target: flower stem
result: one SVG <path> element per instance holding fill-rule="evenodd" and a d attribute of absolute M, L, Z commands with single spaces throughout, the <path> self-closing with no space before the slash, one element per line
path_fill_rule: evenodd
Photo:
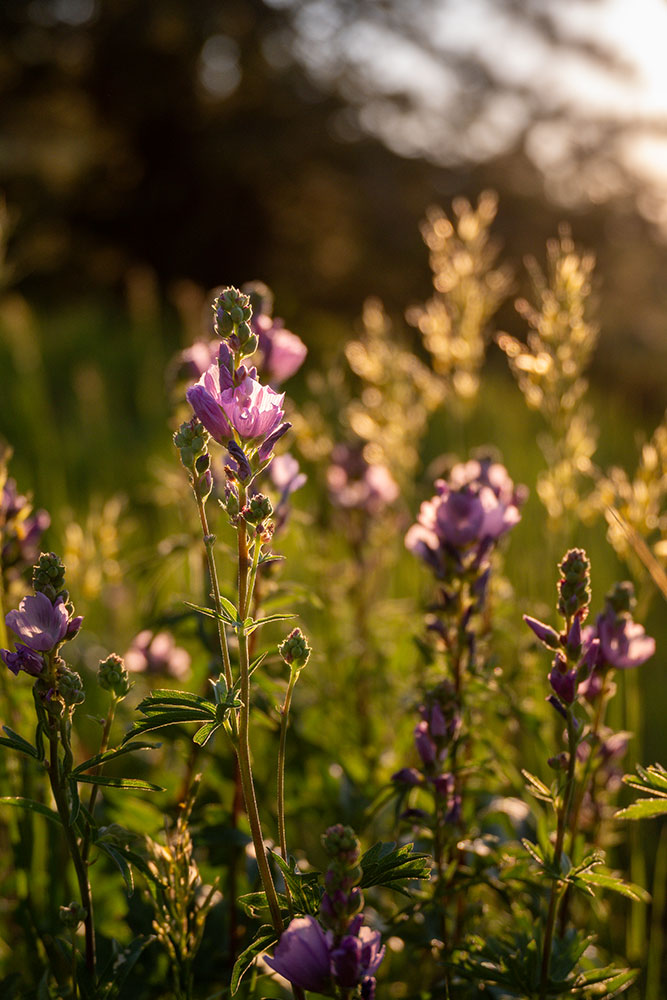
<path fill-rule="evenodd" d="M 242 703 L 239 713 L 237 752 L 242 788 L 258 866 L 274 928 L 279 934 L 284 927 L 277 895 L 265 849 L 253 779 L 250 756 L 249 735 L 250 686 L 249 669 L 248 639 L 242 624 L 238 630 L 239 654 L 241 681 L 240 698 Z M 240 520 L 238 527 L 238 600 L 239 617 L 243 622 L 248 612 L 248 575 L 249 565 L 246 526 L 244 521 Z M 246 505 L 246 487 L 239 486 L 239 501 L 241 509 Z"/>
<path fill-rule="evenodd" d="M 196 478 L 193 482 L 193 489 L 197 503 L 206 554 L 214 604 L 219 617 L 217 622 L 220 647 L 227 686 L 231 689 L 233 682 L 228 642 L 222 618 L 222 609 L 219 584 L 213 549 L 215 542 L 215 536 L 210 533 L 205 507 L 205 502 L 196 485 Z"/>
<path fill-rule="evenodd" d="M 104 753 L 108 747 L 110 732 L 115 715 L 116 708 L 118 700 L 116 696 L 112 694 L 111 702 L 104 725 L 102 735 L 99 753 Z M 92 834 L 92 830 L 91 826 L 87 826 L 85 835 L 83 841 L 81 852 L 83 862 L 87 863 L 90 847 Z M 88 805 L 88 811 L 92 817 L 96 802 L 99 789 L 99 785 L 93 784 L 91 790 Z M 95 776 L 100 773 L 102 765 L 98 764 L 91 772 Z"/>
<path fill-rule="evenodd" d="M 65 791 L 61 782 L 60 766 L 58 758 L 58 729 L 56 720 L 50 720 L 49 739 L 50 748 L 48 773 L 52 790 L 70 854 L 76 873 L 82 905 L 86 912 L 85 923 L 85 956 L 87 969 L 94 981 L 96 965 L 92 898 L 86 865 L 82 857 L 70 817 Z"/>
<path fill-rule="evenodd" d="M 567 819 L 571 806 L 575 782 L 576 744 L 576 734 L 572 712 L 568 711 L 567 721 L 569 760 L 564 795 L 558 812 L 556 840 L 553 861 L 554 868 L 559 869 L 562 856 Z M 549 970 L 554 931 L 558 908 L 558 904 L 561 897 L 559 890 L 560 879 L 556 876 L 552 881 L 548 913 L 545 927 L 542 957 L 540 989 L 540 1000 L 546 1000 L 549 977 Z"/>

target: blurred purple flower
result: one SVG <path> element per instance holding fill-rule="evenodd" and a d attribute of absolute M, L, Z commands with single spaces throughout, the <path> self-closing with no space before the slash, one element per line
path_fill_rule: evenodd
<path fill-rule="evenodd" d="M 45 594 L 39 592 L 34 595 L 25 596 L 20 603 L 19 609 L 10 611 L 5 618 L 6 624 L 28 648 L 38 652 L 50 651 L 65 639 L 70 622 L 67 609 L 61 596 L 54 605 Z"/>
<path fill-rule="evenodd" d="M 307 355 L 307 347 L 299 337 L 284 327 L 282 320 L 264 314 L 252 315 L 251 328 L 258 338 L 259 348 L 263 357 L 261 368 L 268 381 L 273 384 L 278 385 L 292 376 L 302 365 Z"/>
<path fill-rule="evenodd" d="M 607 607 L 606 611 L 597 618 L 597 632 L 600 642 L 600 658 L 610 666 L 622 669 L 634 668 L 641 665 L 655 653 L 655 640 L 646 635 L 644 628 L 633 620 L 628 613 L 617 615 L 611 607 Z"/>
<path fill-rule="evenodd" d="M 377 514 L 384 508 L 395 502 L 399 495 L 399 489 L 388 468 L 381 464 L 369 464 L 364 457 L 361 449 L 338 443 L 332 451 L 331 463 L 327 471 L 327 483 L 330 497 L 333 503 L 342 508 L 364 510 L 370 514 Z"/>
<path fill-rule="evenodd" d="M 46 510 L 37 510 L 33 514 L 31 504 L 27 497 L 19 493 L 14 479 L 10 478 L 5 481 L 0 494 L 0 522 L 3 526 L 2 534 L 1 563 L 4 570 L 13 569 L 18 572 L 36 562 L 40 549 L 40 542 L 43 534 L 50 524 L 50 516 Z"/>
<path fill-rule="evenodd" d="M 433 764 L 436 758 L 436 745 L 430 735 L 428 723 L 422 720 L 415 726 L 414 733 L 415 746 L 425 766 Z"/>
<path fill-rule="evenodd" d="M 282 935 L 273 956 L 265 959 L 267 965 L 294 985 L 320 993 L 328 990 L 331 985 L 330 939 L 315 918 L 311 916 L 294 918 Z"/>
<path fill-rule="evenodd" d="M 42 673 L 45 664 L 43 658 L 40 654 L 29 647 L 21 643 L 17 643 L 15 653 L 5 649 L 0 649 L 0 656 L 10 671 L 17 675 L 21 670 L 32 676 L 38 676 Z"/>
<path fill-rule="evenodd" d="M 209 341 L 196 341 L 182 351 L 177 357 L 176 362 L 178 374 L 183 378 L 189 380 L 197 380 L 214 364 L 218 356 L 221 341 L 217 339 Z"/>
<path fill-rule="evenodd" d="M 273 459 L 270 469 L 270 477 L 274 485 L 281 495 L 280 503 L 288 498 L 291 494 L 302 487 L 307 480 L 306 474 L 300 472 L 298 461 L 290 453 L 285 453 Z"/>
<path fill-rule="evenodd" d="M 405 543 L 407 548 L 430 565 L 439 577 L 446 576 L 447 565 L 452 559 L 459 564 L 463 556 L 472 557 L 473 564 L 480 564 L 497 540 L 520 521 L 519 505 L 525 500 L 525 489 L 516 488 L 502 464 L 473 461 L 453 467 L 448 481 L 440 480 L 435 482 L 436 496 L 422 504 L 417 522 L 406 532 Z"/>
<path fill-rule="evenodd" d="M 189 672 L 191 661 L 190 656 L 186 650 L 176 646 L 174 638 L 170 633 L 162 631 L 155 634 L 149 629 L 140 632 L 133 640 L 124 657 L 125 665 L 129 671 L 142 673 L 166 675 L 182 680 Z"/>
<path fill-rule="evenodd" d="M 398 784 L 403 784 L 409 786 L 416 786 L 422 783 L 422 776 L 416 768 L 412 767 L 405 767 L 396 772 L 391 776 L 391 780 Z"/>

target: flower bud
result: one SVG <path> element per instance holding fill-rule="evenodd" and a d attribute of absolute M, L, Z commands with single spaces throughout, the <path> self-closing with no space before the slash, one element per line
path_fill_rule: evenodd
<path fill-rule="evenodd" d="M 75 671 L 65 666 L 59 670 L 57 686 L 59 693 L 67 707 L 72 707 L 82 703 L 86 699 L 81 676 Z"/>
<path fill-rule="evenodd" d="M 606 596 L 606 602 L 618 616 L 632 613 L 636 604 L 635 592 L 633 584 L 629 581 L 617 582 Z"/>
<path fill-rule="evenodd" d="M 309 658 L 311 651 L 306 638 L 298 627 L 293 630 L 279 646 L 279 652 L 284 661 L 293 670 L 300 670 L 305 666 Z"/>
<path fill-rule="evenodd" d="M 74 930 L 86 919 L 87 914 L 87 910 L 75 901 L 73 901 L 67 906 L 60 906 L 59 911 L 59 917 L 62 924 L 67 928 Z"/>
<path fill-rule="evenodd" d="M 252 496 L 243 511 L 243 516 L 246 521 L 251 524 L 258 524 L 270 517 L 273 512 L 273 508 L 270 499 L 261 493 Z"/>
<path fill-rule="evenodd" d="M 54 604 L 59 596 L 65 596 L 65 568 L 61 559 L 54 553 L 41 553 L 38 562 L 33 568 L 32 584 L 34 591 L 44 593 Z"/>
<path fill-rule="evenodd" d="M 116 698 L 124 698 L 129 692 L 131 685 L 128 672 L 123 659 L 119 655 L 112 653 L 104 660 L 100 661 L 97 677 L 100 687 L 114 694 Z"/>
<path fill-rule="evenodd" d="M 570 618 L 579 612 L 582 622 L 586 617 L 591 596 L 590 589 L 590 563 L 584 549 L 572 549 L 567 552 L 559 566 L 562 576 L 558 584 L 559 597 L 558 606 L 559 613 L 565 618 Z"/>
<path fill-rule="evenodd" d="M 199 457 L 205 455 L 210 435 L 196 416 L 189 421 L 184 422 L 173 436 L 174 444 L 179 450 L 182 463 L 186 469 L 190 470 L 199 458 Z"/>
<path fill-rule="evenodd" d="M 556 630 L 538 620 L 524 614 L 523 620 L 531 629 L 539 640 L 545 644 L 548 648 L 554 649 L 558 649 L 560 645 L 560 638 Z"/>

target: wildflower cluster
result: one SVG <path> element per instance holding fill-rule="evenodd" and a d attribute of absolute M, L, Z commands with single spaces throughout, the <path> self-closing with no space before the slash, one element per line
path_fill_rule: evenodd
<path fill-rule="evenodd" d="M 10 581 L 21 574 L 25 568 L 33 564 L 38 555 L 40 542 L 44 533 L 50 524 L 50 516 L 46 510 L 34 510 L 28 498 L 20 493 L 15 480 L 6 476 L 6 463 L 9 456 L 6 451 L 0 457 L 0 565 L 4 580 L 4 590 Z"/>

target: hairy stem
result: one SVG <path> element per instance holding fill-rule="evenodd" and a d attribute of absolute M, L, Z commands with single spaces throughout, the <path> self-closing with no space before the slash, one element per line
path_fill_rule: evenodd
<path fill-rule="evenodd" d="M 104 724 L 100 745 L 99 753 L 104 753 L 108 748 L 110 732 L 115 715 L 118 699 L 113 693 L 111 697 L 111 703 Z M 84 863 L 87 863 L 91 843 L 92 833 L 92 827 L 88 824 L 84 837 L 81 852 Z M 99 785 L 93 784 L 91 790 L 88 803 L 88 811 L 92 817 L 99 790 Z M 103 765 L 99 764 L 92 770 L 91 774 L 97 776 L 100 772 Z"/>
<path fill-rule="evenodd" d="M 205 502 L 198 489 L 194 483 L 196 479 L 193 483 L 193 490 L 195 494 L 202 531 L 214 604 L 219 617 L 217 623 L 220 646 L 225 678 L 228 688 L 233 687 L 233 681 L 228 643 L 222 616 L 222 606 L 220 598 L 220 589 L 213 549 L 215 542 L 215 536 L 210 533 L 205 507 Z"/>
<path fill-rule="evenodd" d="M 242 788 L 258 866 L 274 928 L 279 934 L 284 928 L 277 895 L 265 848 L 254 785 L 250 756 L 249 735 L 250 688 L 248 642 L 244 627 L 240 626 L 238 630 L 241 683 L 240 698 L 242 703 L 239 714 L 237 751 Z M 247 537 L 245 521 L 241 520 L 238 526 L 238 608 L 241 621 L 248 615 L 248 574 L 249 566 Z M 239 503 L 242 510 L 246 504 L 246 490 L 242 485 L 239 489 Z"/>

